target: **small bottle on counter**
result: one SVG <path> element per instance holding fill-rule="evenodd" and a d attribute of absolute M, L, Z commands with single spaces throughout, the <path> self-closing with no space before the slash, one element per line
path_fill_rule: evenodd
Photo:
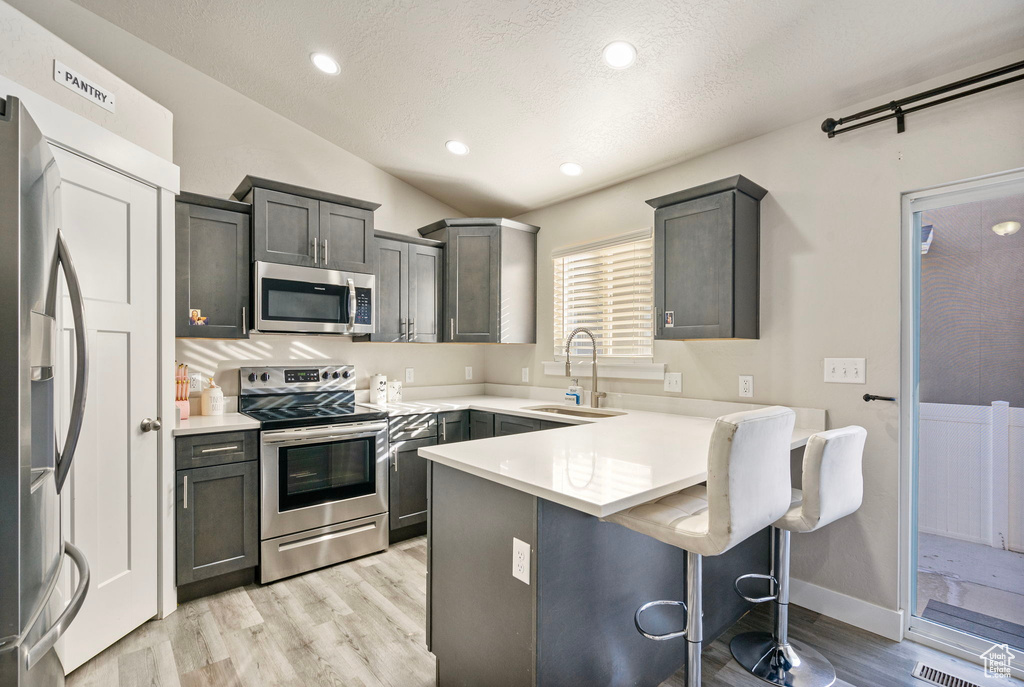
<path fill-rule="evenodd" d="M 582 389 L 577 378 L 572 378 L 572 382 L 567 391 L 564 398 L 564 403 L 567 405 L 580 405 L 582 396 Z"/>

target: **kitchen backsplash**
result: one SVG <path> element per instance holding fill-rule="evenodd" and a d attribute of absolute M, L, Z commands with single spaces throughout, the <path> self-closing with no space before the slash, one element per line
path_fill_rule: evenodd
<path fill-rule="evenodd" d="M 247 340 L 176 339 L 176 360 L 188 364 L 191 372 L 212 376 L 228 397 L 239 394 L 238 371 L 239 366 L 346 363 L 356 365 L 356 384 L 358 389 L 368 389 L 369 377 L 378 373 L 386 375 L 389 379 L 401 380 L 406 387 L 469 384 L 483 382 L 484 346 L 476 345 L 381 343 L 353 342 L 349 337 L 335 336 L 254 334 Z M 414 382 L 406 382 L 406 368 L 414 368 Z M 473 380 L 466 379 L 466 367 L 473 367 Z"/>

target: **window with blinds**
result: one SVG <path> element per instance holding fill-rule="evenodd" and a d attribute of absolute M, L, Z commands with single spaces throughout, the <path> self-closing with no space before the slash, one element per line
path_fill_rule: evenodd
<path fill-rule="evenodd" d="M 566 337 L 577 327 L 586 327 L 593 331 L 597 341 L 597 356 L 608 358 L 651 358 L 653 354 L 653 242 L 651 230 L 646 229 L 597 242 L 556 251 L 553 255 L 554 281 L 554 349 L 556 357 L 564 355 Z M 573 340 L 572 355 L 591 355 L 590 337 L 579 335 Z"/>

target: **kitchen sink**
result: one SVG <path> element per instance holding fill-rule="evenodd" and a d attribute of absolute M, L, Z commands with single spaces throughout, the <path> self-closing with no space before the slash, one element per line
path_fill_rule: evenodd
<path fill-rule="evenodd" d="M 596 418 L 611 417 L 625 415 L 625 412 L 590 408 L 581 408 L 565 406 L 556 406 L 547 405 L 523 408 L 529 410 L 588 418 Z"/>

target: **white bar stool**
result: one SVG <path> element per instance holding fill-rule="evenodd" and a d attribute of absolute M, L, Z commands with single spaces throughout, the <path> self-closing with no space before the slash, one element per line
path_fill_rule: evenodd
<path fill-rule="evenodd" d="M 795 415 L 791 409 L 777 406 L 723 416 L 716 421 L 709 448 L 707 484 L 689 488 L 610 516 L 606 519 L 686 551 L 686 601 L 659 600 L 644 604 L 635 613 L 634 620 L 637 630 L 649 639 L 661 641 L 684 637 L 687 642 L 687 687 L 699 687 L 701 683 L 701 653 L 703 638 L 702 609 L 702 557 L 721 554 L 767 527 L 785 513 L 791 502 L 790 447 Z M 683 606 L 686 611 L 686 627 L 680 631 L 658 635 L 645 632 L 639 617 L 648 608 L 662 605 Z"/>
<path fill-rule="evenodd" d="M 788 687 L 828 687 L 837 680 L 833 665 L 817 651 L 801 643 L 790 640 L 788 634 L 788 615 L 790 576 L 790 532 L 812 532 L 854 512 L 861 506 L 863 492 L 862 459 L 867 431 L 857 425 L 811 435 L 806 446 L 802 470 L 802 490 L 793 489 L 792 507 L 773 526 L 775 556 L 774 577 L 756 574 L 740 576 L 735 583 L 737 592 L 747 600 L 756 603 L 775 601 L 774 633 L 752 632 L 735 636 L 729 646 L 736 661 L 754 675 L 768 683 Z M 740 582 L 746 579 L 769 579 L 775 584 L 775 594 L 758 598 L 747 597 L 740 590 Z"/>

